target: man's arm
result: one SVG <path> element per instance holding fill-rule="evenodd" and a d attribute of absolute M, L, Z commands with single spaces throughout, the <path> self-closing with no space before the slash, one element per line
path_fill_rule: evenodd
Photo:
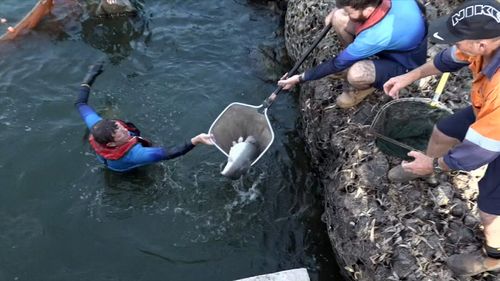
<path fill-rule="evenodd" d="M 172 159 L 181 156 L 185 154 L 191 150 L 197 145 L 200 144 L 213 145 L 212 138 L 212 136 L 204 133 L 202 133 L 192 138 L 188 141 L 186 141 L 182 144 L 171 147 L 169 147 L 166 151 L 166 156 L 165 160 Z"/>
<path fill-rule="evenodd" d="M 497 101 L 500 96 L 500 88 L 495 87 L 490 91 L 483 91 L 482 93 L 484 100 L 480 111 L 477 115 L 475 120 L 468 129 L 463 142 L 453 147 L 443 158 L 447 166 L 454 170 L 461 170 L 470 171 L 489 163 L 500 156 L 500 135 L 497 128 L 500 128 L 500 102 Z"/>
<path fill-rule="evenodd" d="M 97 76 L 103 71 L 102 68 L 103 67 L 102 63 L 89 66 L 89 70 L 84 78 L 80 87 L 80 90 L 76 101 L 75 102 L 75 106 L 89 129 L 99 121 L 102 119 L 94 110 L 94 109 L 87 104 L 90 92 L 90 88 L 94 82 Z"/>
<path fill-rule="evenodd" d="M 360 36 L 347 46 L 347 48 L 341 52 L 334 58 L 326 61 L 313 68 L 307 70 L 304 74 L 304 81 L 318 80 L 328 75 L 336 73 L 345 70 L 357 62 L 368 58 L 384 50 L 388 43 L 386 38 L 369 39 L 365 36 Z"/>
<path fill-rule="evenodd" d="M 415 81 L 428 76 L 440 74 L 441 72 L 435 66 L 433 61 L 429 61 L 421 66 L 405 74 L 391 78 L 384 85 L 384 92 L 388 95 L 395 99 L 399 98 L 399 91 L 409 85 Z"/>
<path fill-rule="evenodd" d="M 434 57 L 433 62 L 436 68 L 441 72 L 454 72 L 459 70 L 464 67 L 469 65 L 469 62 L 460 60 L 457 56 L 458 51 L 456 46 L 452 46 L 444 50 L 439 53 Z"/>
<path fill-rule="evenodd" d="M 486 148 L 477 143 L 477 140 L 482 137 L 476 132 L 469 129 L 466 138 L 463 142 L 452 148 L 447 154 L 442 157 L 442 163 L 452 170 L 456 170 L 471 171 L 491 162 L 500 156 L 500 142 L 489 140 L 493 144 Z M 478 135 L 471 136 L 476 133 Z M 467 139 L 468 136 L 471 140 Z"/>
<path fill-rule="evenodd" d="M 454 72 L 468 65 L 468 62 L 460 61 L 455 57 L 456 47 L 454 46 L 441 51 L 434 59 L 415 69 L 407 73 L 390 79 L 384 85 L 384 90 L 386 94 L 394 98 L 398 98 L 401 89 L 406 87 L 415 81 L 428 76 L 440 74 L 444 72 Z"/>
<path fill-rule="evenodd" d="M 169 148 L 164 149 L 165 153 L 164 158 L 161 160 L 167 160 L 176 158 L 181 156 L 187 153 L 192 150 L 195 146 L 191 141 L 187 140 L 184 143 L 169 147 Z"/>
<path fill-rule="evenodd" d="M 75 103 L 75 107 L 76 107 L 81 117 L 84 121 L 89 129 L 90 129 L 98 122 L 103 119 L 94 111 L 94 109 L 87 104 L 90 88 L 86 86 L 81 86 L 80 89 L 78 97 Z"/>
<path fill-rule="evenodd" d="M 200 144 L 213 145 L 212 136 L 204 133 L 202 133 L 180 144 L 166 148 L 160 147 L 146 147 L 138 146 L 133 148 L 130 155 L 131 159 L 137 166 L 149 164 L 157 162 L 164 160 L 168 160 L 176 158 L 186 154 L 193 149 L 196 145 Z"/>
<path fill-rule="evenodd" d="M 386 49 L 390 40 L 390 36 L 373 36 L 371 32 L 359 36 L 341 52 L 334 58 L 328 60 L 310 69 L 299 75 L 293 75 L 287 79 L 278 81 L 278 85 L 282 86 L 284 90 L 290 89 L 301 82 L 316 80 L 320 79 L 331 74 L 337 73 L 345 70 L 357 62 L 368 58 Z"/>
<path fill-rule="evenodd" d="M 278 85 L 283 87 L 284 90 L 288 90 L 294 87 L 296 84 L 308 81 L 317 80 L 322 78 L 331 74 L 337 73 L 344 70 L 348 68 L 358 61 L 359 61 L 366 57 L 357 57 L 350 55 L 345 49 L 336 57 L 328 60 L 312 68 L 307 70 L 301 74 L 294 75 L 284 80 L 286 74 L 278 81 Z"/>
<path fill-rule="evenodd" d="M 166 148 L 162 147 L 144 147 L 141 145 L 137 145 L 133 147 L 127 155 L 127 161 L 131 165 L 129 168 L 142 166 L 158 162 L 160 161 L 173 159 L 181 156 L 187 153 L 195 147 L 189 140 L 185 142 L 171 147 Z"/>
<path fill-rule="evenodd" d="M 493 132 L 489 129 L 500 126 L 500 107 L 494 106 L 493 111 L 475 122 L 469 128 L 463 141 L 449 150 L 444 156 L 438 158 L 438 164 L 443 171 L 456 170 L 471 171 L 491 162 L 500 157 L 500 140 L 493 135 L 489 135 Z M 420 175 L 427 175 L 433 172 L 433 158 L 430 157 L 420 152 L 414 151 L 407 154 L 416 160 L 409 162 L 403 161 L 402 164 L 405 170 Z M 494 104 L 491 101 L 489 105 Z"/>

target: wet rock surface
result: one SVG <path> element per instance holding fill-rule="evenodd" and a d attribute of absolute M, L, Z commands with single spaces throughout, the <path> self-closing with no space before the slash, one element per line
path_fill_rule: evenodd
<path fill-rule="evenodd" d="M 303 136 L 307 144 L 315 169 L 324 187 L 325 212 L 323 216 L 332 245 L 345 276 L 352 280 L 500 280 L 500 276 L 487 273 L 469 278 L 457 279 L 445 264 L 449 256 L 460 253 L 471 252 L 480 248 L 484 240 L 476 206 L 478 176 L 474 173 L 455 172 L 439 174 L 427 179 L 420 179 L 402 184 L 389 183 L 386 175 L 389 169 L 399 164 L 401 160 L 383 154 L 375 145 L 373 136 L 368 133 L 368 128 L 375 115 L 390 98 L 378 91 L 355 108 L 343 110 L 336 107 L 335 99 L 341 92 L 341 81 L 324 77 L 324 79 L 303 84 L 300 90 Z M 285 23 L 285 34 L 287 51 L 292 60 L 297 60 L 322 29 L 325 15 L 335 6 L 334 0 L 289 0 Z M 467 69 L 451 75 L 440 100 L 453 111 L 468 104 L 471 75 Z M 331 31 L 306 61 L 303 70 L 334 56 L 340 51 L 340 45 L 335 34 Z M 431 97 L 440 77 L 432 77 L 417 82 L 402 93 L 402 97 Z M 426 3 L 429 19 L 449 12 L 458 2 L 438 0 Z M 444 46 L 430 46 L 429 56 L 436 54 Z"/>

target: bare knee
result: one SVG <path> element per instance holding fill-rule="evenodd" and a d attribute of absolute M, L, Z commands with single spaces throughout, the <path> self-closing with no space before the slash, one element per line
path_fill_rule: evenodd
<path fill-rule="evenodd" d="M 460 142 L 460 140 L 456 139 L 445 134 L 438 129 L 435 125 L 427 147 L 426 154 L 431 157 L 440 157 L 446 154 L 449 150 Z"/>
<path fill-rule="evenodd" d="M 363 88 L 370 87 L 375 81 L 375 67 L 373 62 L 369 60 L 363 60 L 365 61 L 360 61 L 356 63 L 350 67 L 347 73 L 347 79 L 349 83 L 355 87 L 359 88 Z"/>
<path fill-rule="evenodd" d="M 436 125 L 434 125 L 433 130 L 431 137 L 433 139 L 439 144 L 449 144 L 454 146 L 460 142 L 460 140 L 454 138 L 447 135 L 441 131 L 439 129 Z"/>
<path fill-rule="evenodd" d="M 332 12 L 334 13 L 333 15 L 332 24 L 335 30 L 339 31 L 344 31 L 348 27 L 350 20 L 349 16 L 348 15 L 344 10 L 345 9 L 336 9 Z"/>
<path fill-rule="evenodd" d="M 494 247 L 500 247 L 500 216 L 490 214 L 480 211 L 480 215 L 482 223 L 484 227 L 484 234 L 486 238 L 487 242 L 487 245 Z"/>

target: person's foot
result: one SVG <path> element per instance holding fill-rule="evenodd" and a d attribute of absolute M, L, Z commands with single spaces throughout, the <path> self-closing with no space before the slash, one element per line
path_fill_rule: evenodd
<path fill-rule="evenodd" d="M 415 179 L 421 177 L 421 176 L 405 171 L 401 164 L 391 169 L 388 174 L 388 179 L 392 182 L 397 183 L 401 183 L 410 181 Z"/>
<path fill-rule="evenodd" d="M 354 106 L 360 103 L 362 100 L 375 91 L 375 88 L 370 88 L 363 90 L 361 90 L 353 89 L 352 88 L 348 90 L 344 90 L 342 94 L 338 96 L 336 100 L 336 104 L 341 108 L 346 109 Z"/>
<path fill-rule="evenodd" d="M 448 266 L 456 275 L 461 276 L 470 276 L 478 274 L 483 272 L 490 271 L 500 271 L 500 259 L 495 259 L 488 257 L 481 251 L 477 251 L 472 253 L 460 254 L 451 256 L 447 261 Z"/>

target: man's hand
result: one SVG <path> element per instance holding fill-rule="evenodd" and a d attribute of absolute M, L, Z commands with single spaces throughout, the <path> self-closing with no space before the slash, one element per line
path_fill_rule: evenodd
<path fill-rule="evenodd" d="M 419 176 L 424 176 L 432 174 L 434 170 L 433 167 L 433 158 L 430 157 L 420 152 L 416 151 L 412 151 L 407 154 L 407 155 L 416 159 L 413 162 L 403 161 L 401 165 L 402 165 L 403 169 L 414 174 L 421 175 Z"/>
<path fill-rule="evenodd" d="M 191 139 L 191 143 L 194 145 L 203 144 L 209 145 L 213 145 L 213 140 L 212 142 L 213 136 L 205 133 L 202 133 L 196 136 Z"/>
<path fill-rule="evenodd" d="M 90 66 L 88 71 L 82 82 L 82 85 L 88 85 L 90 88 L 94 82 L 97 76 L 101 74 L 103 71 L 103 62 L 97 62 L 97 63 Z"/>
<path fill-rule="evenodd" d="M 329 25 L 333 26 L 333 22 L 334 14 L 337 9 L 333 9 L 325 18 L 325 24 L 324 22 L 325 26 Z"/>
<path fill-rule="evenodd" d="M 300 83 L 299 75 L 293 75 L 293 76 L 286 79 L 287 73 L 285 73 L 278 82 L 278 85 L 284 88 L 282 89 L 284 90 L 288 90 L 292 89 L 295 85 Z"/>
<path fill-rule="evenodd" d="M 384 91 L 386 94 L 395 99 L 399 99 L 399 91 L 414 82 L 417 79 L 413 79 L 412 76 L 408 73 L 406 74 L 394 77 L 390 79 L 383 85 Z"/>

